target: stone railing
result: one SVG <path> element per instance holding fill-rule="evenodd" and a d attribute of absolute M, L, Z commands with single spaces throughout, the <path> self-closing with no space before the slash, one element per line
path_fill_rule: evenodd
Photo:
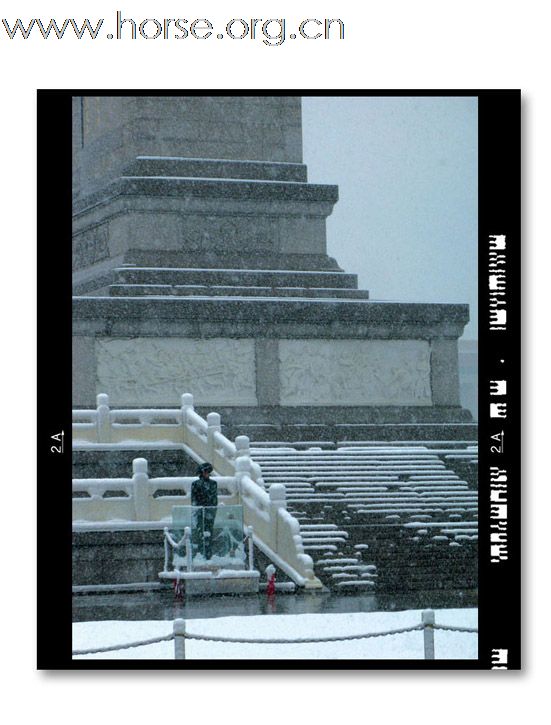
<path fill-rule="evenodd" d="M 133 478 L 87 479 L 73 479 L 73 521 L 78 523 L 108 521 L 155 522 L 170 518 L 173 505 L 191 505 L 190 491 L 193 477 L 166 477 L 150 478 L 148 474 L 148 461 L 143 458 L 135 458 L 132 465 L 133 471 Z M 217 478 L 220 502 L 229 505 L 240 503 L 235 478 L 222 476 Z M 162 491 L 171 491 L 168 495 L 163 495 Z"/>
<path fill-rule="evenodd" d="M 73 479 L 73 523 L 75 530 L 93 528 L 100 522 L 121 525 L 138 522 L 151 525 L 166 524 L 170 522 L 173 505 L 191 505 L 190 490 L 193 477 L 171 477 L 149 478 L 146 458 L 136 458 L 133 462 L 133 478 L 91 479 Z M 237 473 L 233 477 L 217 476 L 219 505 L 243 505 L 244 523 L 253 528 L 254 543 L 299 585 L 308 588 L 318 588 L 322 585 L 314 575 L 312 559 L 304 551 L 298 523 L 286 510 L 285 487 L 274 483 L 266 493 L 251 477 L 251 460 L 245 456 L 236 460 Z M 162 491 L 170 491 L 169 495 L 162 495 Z"/>
<path fill-rule="evenodd" d="M 73 410 L 73 422 L 72 426 L 73 448 L 77 450 L 98 447 L 122 447 L 126 444 L 142 444 L 143 448 L 149 445 L 157 447 L 187 445 L 199 458 L 210 461 L 219 474 L 231 476 L 235 475 L 235 462 L 238 457 L 250 456 L 250 442 L 248 436 L 238 436 L 233 443 L 221 433 L 221 422 L 219 413 L 212 412 L 204 419 L 194 411 L 193 394 L 181 395 L 181 405 L 179 409 L 110 409 L 108 394 L 98 394 L 97 399 L 97 408 Z M 251 478 L 262 486 L 261 469 L 255 462 L 251 461 Z"/>
<path fill-rule="evenodd" d="M 253 527 L 255 544 L 299 585 L 309 588 L 320 588 L 322 583 L 314 576 L 312 558 L 305 554 L 298 521 L 286 511 L 285 486 L 274 484 L 265 491 L 260 465 L 251 460 L 248 436 L 238 436 L 233 443 L 221 433 L 220 415 L 210 412 L 206 421 L 194 411 L 192 394 L 183 394 L 181 410 L 145 409 L 110 409 L 107 395 L 99 394 L 97 410 L 73 410 L 73 445 L 75 449 L 123 447 L 128 444 L 153 445 L 157 447 L 185 444 L 199 459 L 211 461 L 217 474 L 221 503 L 243 505 L 245 524 Z M 117 522 L 117 527 L 127 522 L 159 523 L 170 519 L 172 506 L 190 504 L 190 486 L 193 478 L 148 478 L 146 459 L 138 458 L 133 461 L 133 478 L 99 479 L 74 479 L 73 518 L 77 529 L 93 522 Z M 171 495 L 154 495 L 163 490 L 171 491 Z"/>
<path fill-rule="evenodd" d="M 237 486 L 244 509 L 244 522 L 252 527 L 254 541 L 265 554 L 282 568 L 297 584 L 310 588 L 320 588 L 321 584 L 314 574 L 312 557 L 304 553 L 303 543 L 298 521 L 288 513 L 287 508 L 285 487 L 280 484 L 272 484 L 268 492 L 260 490 L 258 485 L 250 478 L 250 458 L 237 458 L 237 471 L 236 476 Z M 296 578 L 296 573 L 300 574 L 300 579 Z"/>

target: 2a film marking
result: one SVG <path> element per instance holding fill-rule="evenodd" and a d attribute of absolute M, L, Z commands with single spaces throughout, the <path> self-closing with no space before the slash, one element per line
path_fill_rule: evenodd
<path fill-rule="evenodd" d="M 54 434 L 50 436 L 51 440 L 56 442 L 56 444 L 50 446 L 50 452 L 54 454 L 63 454 L 64 450 L 64 431 L 60 431 L 59 433 Z"/>
<path fill-rule="evenodd" d="M 490 438 L 492 442 L 490 446 L 490 452 L 494 454 L 503 454 L 504 450 L 504 432 L 503 430 L 498 433 L 492 434 Z"/>

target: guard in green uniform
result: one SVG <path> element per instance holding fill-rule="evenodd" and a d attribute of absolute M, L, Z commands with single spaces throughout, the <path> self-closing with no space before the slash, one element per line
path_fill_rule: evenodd
<path fill-rule="evenodd" d="M 210 479 L 210 474 L 213 470 L 213 466 L 206 461 L 197 468 L 198 479 L 193 482 L 191 488 L 191 503 L 193 507 L 197 507 L 193 517 L 192 545 L 194 553 L 198 551 L 203 553 L 207 560 L 212 558 L 212 543 L 214 523 L 216 515 L 216 508 L 218 504 L 217 481 Z"/>

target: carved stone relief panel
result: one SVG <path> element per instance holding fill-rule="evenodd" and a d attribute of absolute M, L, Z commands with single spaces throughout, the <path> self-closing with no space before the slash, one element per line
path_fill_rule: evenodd
<path fill-rule="evenodd" d="M 72 263 L 72 267 L 73 271 L 84 267 L 90 266 L 109 257 L 108 234 L 108 224 L 103 224 L 87 230 L 75 236 L 72 242 L 73 246 Z"/>
<path fill-rule="evenodd" d="M 109 393 L 111 405 L 138 406 L 161 406 L 178 407 L 182 393 L 187 392 L 194 394 L 195 405 L 229 405 L 252 406 L 257 405 L 254 339 L 233 340 L 220 338 L 203 340 L 176 338 L 137 338 L 96 340 L 97 368 L 97 392 Z"/>
<path fill-rule="evenodd" d="M 424 406 L 431 405 L 430 370 L 430 348 L 428 342 L 419 340 L 281 340 L 279 347 L 281 395 L 281 404 L 286 406 L 307 405 L 337 405 Z"/>
<path fill-rule="evenodd" d="M 210 214 L 194 215 L 189 214 L 183 217 L 183 230 L 182 243 L 186 248 L 202 250 L 221 244 L 226 251 L 240 252 L 246 249 L 257 252 L 270 251 L 279 238 L 278 225 L 275 219 L 265 216 L 261 217 L 241 214 L 227 215 Z"/>

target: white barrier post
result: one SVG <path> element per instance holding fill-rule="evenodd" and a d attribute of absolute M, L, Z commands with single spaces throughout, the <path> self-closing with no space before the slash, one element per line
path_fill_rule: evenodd
<path fill-rule="evenodd" d="M 175 660 L 185 660 L 185 636 L 186 632 L 185 621 L 184 619 L 174 619 L 173 628 L 175 648 Z"/>
<path fill-rule="evenodd" d="M 136 521 L 146 521 L 150 520 L 150 504 L 149 487 L 148 464 L 146 458 L 135 458 L 132 463 L 133 469 L 133 493 Z"/>
<path fill-rule="evenodd" d="M 424 627 L 423 631 L 424 635 L 424 647 L 425 659 L 435 660 L 434 637 L 434 630 L 433 626 L 435 623 L 435 615 L 434 611 L 429 609 L 422 612 L 422 622 Z"/>
<path fill-rule="evenodd" d="M 169 532 L 167 526 L 164 529 L 164 567 L 163 571 L 168 571 L 169 559 L 169 551 L 170 547 L 168 539 L 168 534 Z"/>
<path fill-rule="evenodd" d="M 109 404 L 109 398 L 107 394 L 98 394 L 96 398 L 97 404 L 97 414 L 96 418 L 97 440 L 98 443 L 110 443 L 111 439 L 110 411 Z"/>
<path fill-rule="evenodd" d="M 186 557 L 186 567 L 188 572 L 192 572 L 192 561 L 193 557 L 191 537 L 191 531 L 190 527 L 185 527 L 184 532 L 185 547 Z"/>
<path fill-rule="evenodd" d="M 215 455 L 215 449 L 214 432 L 221 432 L 221 419 L 219 414 L 215 412 L 212 412 L 207 415 L 207 443 L 209 460 L 213 462 Z"/>

